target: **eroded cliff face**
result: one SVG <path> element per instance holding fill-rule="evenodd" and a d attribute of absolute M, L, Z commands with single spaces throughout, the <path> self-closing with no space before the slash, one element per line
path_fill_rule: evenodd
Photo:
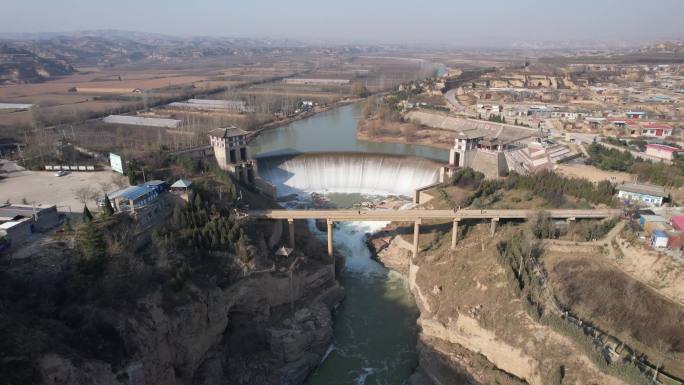
<path fill-rule="evenodd" d="M 410 244 L 390 228 L 381 236 L 374 237 L 369 243 L 381 263 L 406 275 L 420 313 L 418 322 L 421 328 L 418 345 L 419 365 L 410 381 L 413 385 L 458 384 L 488 384 L 495 383 L 515 385 L 527 384 L 540 385 L 547 384 L 553 372 L 562 368 L 566 377 L 563 383 L 600 384 L 621 384 L 618 380 L 602 373 L 577 348 L 572 342 L 528 316 L 519 298 L 507 285 L 505 274 L 487 248 L 495 240 L 489 239 L 487 227 L 472 229 L 471 236 L 460 242 L 456 251 L 450 251 L 443 248 L 423 249 L 417 258 L 411 258 Z"/>
<path fill-rule="evenodd" d="M 179 299 L 170 304 L 161 292 L 156 292 L 143 298 L 131 314 L 112 313 L 109 322 L 114 326 L 129 353 L 125 362 L 107 362 L 69 354 L 51 353 L 40 358 L 40 368 L 46 384 L 215 384 L 220 383 L 243 384 L 301 384 L 311 369 L 319 363 L 332 338 L 331 308 L 343 298 L 343 290 L 334 279 L 330 265 L 312 262 L 291 273 L 286 272 L 278 273 L 266 272 L 249 276 L 226 288 L 221 288 L 209 282 L 186 284 Z"/>

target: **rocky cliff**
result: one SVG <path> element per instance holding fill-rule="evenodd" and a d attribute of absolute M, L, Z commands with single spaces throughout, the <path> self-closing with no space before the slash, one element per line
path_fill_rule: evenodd
<path fill-rule="evenodd" d="M 301 384 L 311 369 L 320 362 L 331 340 L 332 330 L 331 308 L 342 299 L 343 290 L 335 281 L 329 265 L 311 262 L 291 272 L 253 274 L 224 289 L 209 282 L 188 284 L 172 304 L 159 290 L 139 300 L 134 312 L 127 314 L 116 312 L 108 314 L 107 324 L 115 326 L 111 333 L 118 334 L 127 353 L 124 360 L 96 360 L 64 352 L 52 352 L 40 358 L 40 369 L 46 384 L 214 384 L 221 383 L 244 384 Z"/>
<path fill-rule="evenodd" d="M 563 383 L 600 384 L 621 384 L 619 380 L 601 373 L 578 349 L 572 342 L 527 315 L 519 298 L 509 286 L 503 269 L 498 264 L 492 251 L 496 239 L 489 239 L 487 225 L 471 227 L 466 238 L 460 242 L 457 251 L 452 251 L 436 242 L 424 242 L 418 258 L 411 258 L 409 243 L 401 237 L 402 229 L 392 226 L 369 242 L 379 261 L 407 276 L 411 290 L 421 313 L 418 322 L 421 328 L 418 345 L 419 365 L 410 381 L 414 385 L 455 384 L 553 384 L 558 375 L 565 376 Z"/>

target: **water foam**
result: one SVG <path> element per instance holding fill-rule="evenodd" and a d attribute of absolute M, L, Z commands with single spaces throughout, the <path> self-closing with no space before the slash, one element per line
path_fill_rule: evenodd
<path fill-rule="evenodd" d="M 259 160 L 259 171 L 261 176 L 273 183 L 277 187 L 279 196 L 295 193 L 299 194 L 315 192 L 324 193 L 358 193 L 372 195 L 395 195 L 412 196 L 417 188 L 437 182 L 439 177 L 439 164 L 426 159 L 391 155 L 342 153 L 338 154 L 307 154 L 290 157 L 267 158 Z"/>

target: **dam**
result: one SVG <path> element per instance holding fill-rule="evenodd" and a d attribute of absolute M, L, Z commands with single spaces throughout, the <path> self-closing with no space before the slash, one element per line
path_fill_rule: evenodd
<path fill-rule="evenodd" d="M 381 154 L 365 154 L 346 152 L 339 153 L 317 153 L 286 156 L 263 157 L 258 159 L 258 166 L 262 176 L 278 187 L 278 195 L 319 192 L 340 193 L 347 194 L 354 193 L 372 195 L 392 195 L 413 196 L 415 190 L 438 181 L 441 164 L 422 158 Z"/>

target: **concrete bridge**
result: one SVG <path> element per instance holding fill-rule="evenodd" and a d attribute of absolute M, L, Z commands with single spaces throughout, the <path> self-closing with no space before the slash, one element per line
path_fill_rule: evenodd
<path fill-rule="evenodd" d="M 327 250 L 329 255 L 333 256 L 333 223 L 337 221 L 397 221 L 414 222 L 413 245 L 412 249 L 413 257 L 417 256 L 418 250 L 418 239 L 422 220 L 439 219 L 453 220 L 451 248 L 456 248 L 459 221 L 466 219 L 482 219 L 491 221 L 491 235 L 493 236 L 498 222 L 502 219 L 514 219 L 525 220 L 532 217 L 541 211 L 553 218 L 571 221 L 578 219 L 599 219 L 621 215 L 622 211 L 615 209 L 597 209 L 581 210 L 565 209 L 543 210 L 490 209 L 476 210 L 442 210 L 412 209 L 410 210 L 254 210 L 247 213 L 249 217 L 259 219 L 287 220 L 289 225 L 290 247 L 295 248 L 294 231 L 294 220 L 309 219 L 325 219 L 327 223 Z"/>

